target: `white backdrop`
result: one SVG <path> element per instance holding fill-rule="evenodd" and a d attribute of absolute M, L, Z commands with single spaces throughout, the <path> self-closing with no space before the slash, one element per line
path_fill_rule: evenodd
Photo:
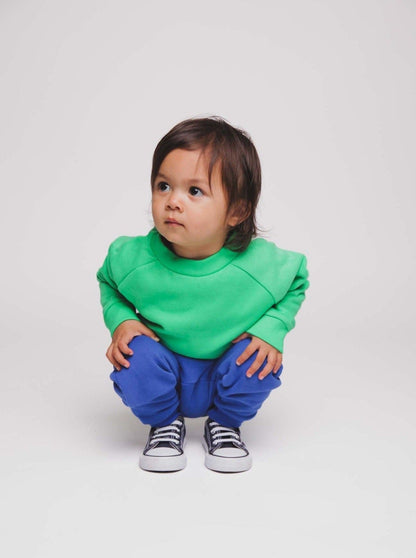
<path fill-rule="evenodd" d="M 409 0 L 313 1 L 191 1 L 76 0 L 0 1 L 0 174 L 2 201 L 1 348 L 2 363 L 1 416 L 2 543 L 8 556 L 63 557 L 89 553 L 145 551 L 203 557 L 232 548 L 238 556 L 250 556 L 262 546 L 264 556 L 298 557 L 307 551 L 325 557 L 413 557 L 416 550 L 409 530 L 416 516 L 414 472 L 415 250 L 415 3 Z M 111 340 L 102 319 L 96 273 L 112 240 L 118 236 L 146 234 L 151 226 L 150 191 L 151 156 L 158 141 L 173 125 L 187 117 L 220 115 L 250 133 L 261 159 L 264 183 L 257 221 L 278 246 L 307 254 L 311 285 L 285 346 L 283 384 L 265 403 L 255 419 L 242 425 L 243 438 L 253 455 L 253 470 L 239 475 L 220 475 L 204 468 L 201 440 L 203 419 L 188 419 L 188 468 L 178 473 L 159 475 L 141 471 L 136 463 L 148 432 L 115 395 L 108 377 L 112 369 L 104 354 Z"/>

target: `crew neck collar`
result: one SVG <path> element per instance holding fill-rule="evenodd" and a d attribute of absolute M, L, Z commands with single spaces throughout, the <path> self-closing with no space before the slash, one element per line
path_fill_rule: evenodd
<path fill-rule="evenodd" d="M 178 256 L 164 244 L 159 233 L 155 227 L 150 230 L 147 236 L 151 249 L 159 261 L 166 267 L 175 272 L 186 275 L 199 276 L 207 275 L 218 271 L 227 265 L 238 256 L 238 253 L 227 248 L 223 247 L 217 252 L 206 258 L 198 260 L 185 258 Z"/>

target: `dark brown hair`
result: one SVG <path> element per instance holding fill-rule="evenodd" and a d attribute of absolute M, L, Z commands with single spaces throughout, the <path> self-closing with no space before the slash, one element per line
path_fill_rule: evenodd
<path fill-rule="evenodd" d="M 203 154 L 207 148 L 211 154 L 208 173 L 210 188 L 213 166 L 219 161 L 223 187 L 228 204 L 228 216 L 236 209 L 242 221 L 230 229 L 225 240 L 224 246 L 234 251 L 240 252 L 246 249 L 253 237 L 258 235 L 259 228 L 256 222 L 255 212 L 259 199 L 261 188 L 261 167 L 258 155 L 250 136 L 244 130 L 233 127 L 224 118 L 217 116 L 187 119 L 177 124 L 160 140 L 155 149 L 153 156 L 151 175 L 151 187 L 155 186 L 154 182 L 164 158 L 173 150 L 178 148 L 190 150 L 201 149 Z"/>

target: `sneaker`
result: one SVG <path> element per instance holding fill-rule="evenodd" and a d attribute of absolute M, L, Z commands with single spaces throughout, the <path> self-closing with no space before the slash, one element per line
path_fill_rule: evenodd
<path fill-rule="evenodd" d="M 183 450 L 185 439 L 186 430 L 184 421 L 184 417 L 180 415 L 170 425 L 161 427 L 151 427 L 150 430 L 147 443 L 140 457 L 140 468 L 150 471 L 163 472 L 182 470 L 186 465 L 186 457 Z"/>
<path fill-rule="evenodd" d="M 203 441 L 203 446 L 206 452 L 205 463 L 206 467 L 212 470 L 222 472 L 239 472 L 247 470 L 251 467 L 252 463 L 251 455 L 240 437 L 240 429 L 235 427 L 226 427 L 213 420 L 208 417 L 205 423 Z"/>

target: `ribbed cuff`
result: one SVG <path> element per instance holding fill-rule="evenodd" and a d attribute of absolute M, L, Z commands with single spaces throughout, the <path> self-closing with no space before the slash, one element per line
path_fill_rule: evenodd
<path fill-rule="evenodd" d="M 127 307 L 121 303 L 115 303 L 110 307 L 104 315 L 104 320 L 107 327 L 110 331 L 112 337 L 116 328 L 124 321 L 129 320 L 133 320 L 140 321 L 135 311 Z"/>
<path fill-rule="evenodd" d="M 246 331 L 256 337 L 260 338 L 274 347 L 282 353 L 283 353 L 284 341 L 286 334 L 287 336 L 288 331 L 284 323 L 277 318 L 271 317 L 266 314 L 255 324 Z"/>

